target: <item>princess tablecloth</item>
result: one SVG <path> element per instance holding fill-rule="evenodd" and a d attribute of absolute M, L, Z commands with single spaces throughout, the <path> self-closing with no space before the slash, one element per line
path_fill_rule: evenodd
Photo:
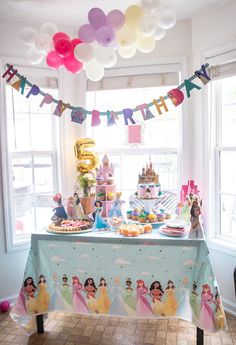
<path fill-rule="evenodd" d="M 31 246 L 24 274 L 22 287 L 17 301 L 11 313 L 12 318 L 25 329 L 28 334 L 35 331 L 35 319 L 34 315 L 47 313 L 51 311 L 64 311 L 87 314 L 104 314 L 128 317 L 149 318 L 157 318 L 176 317 L 190 321 L 200 328 L 211 332 L 226 329 L 227 325 L 219 291 L 210 260 L 207 246 L 200 229 L 192 237 L 184 238 L 168 238 L 160 234 L 157 229 L 151 234 L 144 234 L 137 238 L 125 238 L 116 233 L 99 231 L 85 234 L 73 235 L 33 234 L 31 240 Z"/>

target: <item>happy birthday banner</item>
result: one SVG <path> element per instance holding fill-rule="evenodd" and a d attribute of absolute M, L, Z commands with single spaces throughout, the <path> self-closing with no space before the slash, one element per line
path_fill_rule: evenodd
<path fill-rule="evenodd" d="M 70 104 L 56 99 L 51 95 L 40 90 L 40 89 L 37 85 L 30 82 L 23 76 L 18 73 L 17 69 L 13 69 L 13 65 L 5 64 L 8 68 L 2 76 L 9 84 L 13 77 L 18 77 L 19 79 L 10 85 L 27 98 L 38 96 L 43 96 L 39 105 L 41 107 L 54 103 L 56 104 L 53 114 L 54 115 L 61 117 L 65 110 L 70 109 L 71 121 L 80 124 L 84 122 L 88 115 L 92 115 L 91 120 L 91 126 L 98 126 L 101 122 L 101 116 L 107 116 L 107 126 L 116 125 L 120 115 L 123 116 L 124 124 L 127 125 L 136 123 L 133 117 L 134 113 L 139 111 L 144 121 L 157 117 L 151 112 L 150 107 L 155 106 L 156 109 L 159 115 L 163 115 L 163 112 L 168 112 L 168 108 L 165 100 L 169 99 L 175 107 L 181 104 L 184 100 L 184 94 L 181 89 L 185 90 L 188 99 L 191 95 L 191 91 L 194 89 L 201 90 L 200 86 L 192 82 L 196 78 L 201 81 L 201 84 L 206 85 L 211 79 L 207 73 L 206 67 L 209 67 L 209 64 L 202 65 L 200 69 L 195 71 L 193 76 L 188 79 L 185 79 L 183 83 L 176 88 L 169 91 L 165 96 L 161 96 L 157 99 L 155 99 L 151 102 L 138 105 L 134 108 L 127 108 L 120 111 L 107 110 L 106 112 L 95 110 L 90 111 L 80 107 L 71 106 Z M 26 85 L 30 86 L 30 90 L 25 93 L 25 89 Z"/>

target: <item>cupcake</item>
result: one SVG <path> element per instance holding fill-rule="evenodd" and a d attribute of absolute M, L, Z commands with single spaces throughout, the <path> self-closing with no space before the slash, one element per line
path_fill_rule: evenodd
<path fill-rule="evenodd" d="M 133 211 L 131 215 L 132 220 L 137 221 L 138 221 L 138 217 L 139 215 L 137 211 Z"/>
<path fill-rule="evenodd" d="M 164 215 L 165 213 L 165 219 L 167 220 L 171 219 L 172 215 L 171 212 L 167 211 L 165 211 Z"/>
<path fill-rule="evenodd" d="M 165 214 L 163 213 L 159 213 L 161 214 L 157 214 L 158 223 L 159 222 L 164 222 L 165 220 Z"/>
<path fill-rule="evenodd" d="M 132 211 L 130 210 L 126 212 L 126 215 L 127 219 L 132 219 Z"/>
<path fill-rule="evenodd" d="M 114 192 L 108 192 L 107 195 L 107 200 L 110 201 L 114 200 Z"/>
<path fill-rule="evenodd" d="M 138 219 L 139 222 L 141 223 L 145 223 L 146 221 L 146 216 L 143 214 L 139 214 Z"/>
<path fill-rule="evenodd" d="M 148 220 L 150 223 L 154 223 L 157 219 L 157 217 L 154 213 L 150 213 L 148 216 Z"/>
<path fill-rule="evenodd" d="M 106 197 L 104 192 L 99 192 L 97 195 L 98 199 L 101 201 L 105 201 Z"/>
<path fill-rule="evenodd" d="M 104 183 L 104 178 L 102 176 L 98 176 L 97 175 L 96 180 L 97 185 L 103 185 Z"/>
<path fill-rule="evenodd" d="M 112 185 L 114 181 L 114 179 L 112 175 L 113 174 L 108 174 L 107 181 L 106 181 L 108 185 Z"/>

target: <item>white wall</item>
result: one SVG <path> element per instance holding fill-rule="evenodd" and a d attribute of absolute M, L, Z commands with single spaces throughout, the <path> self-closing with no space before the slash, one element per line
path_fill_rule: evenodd
<path fill-rule="evenodd" d="M 192 20 L 192 62 L 193 70 L 197 69 L 202 59 L 204 53 L 210 49 L 219 48 L 236 41 L 236 25 L 235 21 L 236 5 L 236 1 L 232 1 L 227 4 L 213 11 L 209 14 L 204 14 L 197 17 Z M 193 140 L 190 142 L 192 155 L 190 159 L 191 174 L 198 182 L 200 189 L 203 193 L 203 200 L 207 200 L 207 196 L 208 182 L 205 173 L 205 167 L 208 161 L 204 161 L 206 147 L 205 149 L 203 136 L 204 130 L 204 120 L 203 103 L 204 89 L 199 92 L 193 93 L 193 105 L 192 112 L 190 113 L 193 132 L 191 134 Z M 215 248 L 214 246 L 210 246 L 210 251 L 214 269 L 224 300 L 224 306 L 236 314 L 236 308 L 233 277 L 233 270 L 236 265 L 236 254 L 226 249 Z M 208 207 L 211 207 L 210 202 Z M 207 207 L 205 213 L 207 214 Z"/>

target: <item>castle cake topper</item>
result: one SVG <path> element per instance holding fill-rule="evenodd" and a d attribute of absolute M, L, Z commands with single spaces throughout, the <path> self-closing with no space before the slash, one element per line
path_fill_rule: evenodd
<path fill-rule="evenodd" d="M 151 160 L 149 164 L 146 164 L 146 168 L 143 167 L 142 170 L 141 174 L 138 175 L 138 183 L 141 184 L 148 183 L 152 183 L 159 184 L 159 175 L 154 171 Z"/>
<path fill-rule="evenodd" d="M 104 159 L 103 157 L 102 164 L 97 171 L 97 183 L 100 184 L 99 181 L 100 179 L 102 182 L 102 184 L 112 184 L 114 176 L 114 168 L 112 162 L 111 164 L 108 157 L 105 153 Z"/>

